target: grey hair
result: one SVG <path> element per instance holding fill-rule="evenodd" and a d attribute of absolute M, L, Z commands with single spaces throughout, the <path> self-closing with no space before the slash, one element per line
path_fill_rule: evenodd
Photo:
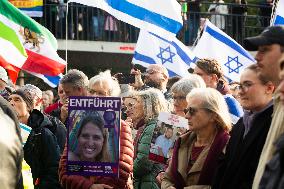
<path fill-rule="evenodd" d="M 137 92 L 132 94 L 132 95 L 137 97 L 137 96 L 141 98 L 143 105 L 143 109 L 145 117 L 144 121 L 145 120 L 147 122 L 154 118 L 157 118 L 160 112 L 163 112 L 168 111 L 167 104 L 167 102 L 164 96 L 160 90 L 152 88 L 146 90 Z"/>
<path fill-rule="evenodd" d="M 22 90 L 27 91 L 31 94 L 33 99 L 34 99 L 35 101 L 36 97 L 40 99 L 42 99 L 42 92 L 39 88 L 34 85 L 31 84 L 27 84 L 21 87 L 21 89 L 24 89 Z"/>
<path fill-rule="evenodd" d="M 168 71 L 163 65 L 159 64 L 151 64 L 153 65 L 149 65 L 155 69 L 155 70 L 160 71 L 168 77 L 166 78 L 169 78 L 169 74 Z"/>
<path fill-rule="evenodd" d="M 110 70 L 105 70 L 107 71 L 101 72 L 97 75 L 91 78 L 89 82 L 89 88 L 90 88 L 96 83 L 100 83 L 101 86 L 102 84 L 102 82 L 107 82 L 109 84 L 110 90 L 109 92 L 110 96 L 118 97 L 119 96 L 121 91 L 118 81 L 111 76 L 111 74 Z"/>
<path fill-rule="evenodd" d="M 67 74 L 62 77 L 60 81 L 60 84 L 70 84 L 75 87 L 82 88 L 84 88 L 88 86 L 88 78 L 83 72 L 76 69 L 72 69 L 68 71 Z"/>
<path fill-rule="evenodd" d="M 203 79 L 199 76 L 195 74 L 190 74 L 190 75 L 186 77 L 181 79 L 174 84 L 171 88 L 170 91 L 173 93 L 177 93 L 182 95 L 185 96 L 194 88 L 206 88 L 206 85 Z"/>
<path fill-rule="evenodd" d="M 232 126 L 231 123 L 232 123 L 227 104 L 222 94 L 215 89 L 211 88 L 194 88 L 187 96 L 187 102 L 189 102 L 189 100 L 193 98 L 197 98 L 201 100 L 202 102 L 202 108 L 204 108 L 210 111 L 215 113 L 217 115 L 216 122 L 219 127 L 223 130 L 228 131 L 230 131 Z"/>

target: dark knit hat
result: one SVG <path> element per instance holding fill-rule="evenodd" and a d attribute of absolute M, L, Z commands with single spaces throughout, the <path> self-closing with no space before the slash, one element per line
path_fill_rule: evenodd
<path fill-rule="evenodd" d="M 33 102 L 33 98 L 31 94 L 31 93 L 26 90 L 20 89 L 19 89 L 15 91 L 11 94 L 16 94 L 22 97 L 22 98 L 25 102 L 27 105 L 28 111 L 32 111 L 34 106 Z"/>

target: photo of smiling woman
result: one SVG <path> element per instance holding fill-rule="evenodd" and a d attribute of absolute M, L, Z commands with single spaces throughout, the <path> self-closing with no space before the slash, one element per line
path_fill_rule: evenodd
<path fill-rule="evenodd" d="M 74 151 L 69 150 L 68 156 L 68 160 L 71 161 L 77 161 L 100 162 L 109 162 L 110 160 L 110 156 L 108 150 L 108 138 L 107 129 L 104 128 L 104 120 L 102 116 L 98 113 L 90 115 L 87 115 L 82 118 L 81 124 L 76 134 L 77 144 L 77 145 Z"/>

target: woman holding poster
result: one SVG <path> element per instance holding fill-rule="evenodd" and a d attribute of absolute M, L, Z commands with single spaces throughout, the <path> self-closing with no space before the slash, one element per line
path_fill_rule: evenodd
<path fill-rule="evenodd" d="M 121 119 L 119 138 L 120 142 L 119 149 L 119 167 L 117 171 L 119 172 L 119 178 L 103 176 L 68 175 L 66 162 L 67 158 L 67 152 L 66 147 L 60 161 L 59 172 L 59 179 L 61 184 L 64 189 L 72 188 L 73 189 L 132 189 L 133 187 L 132 181 L 133 163 L 133 144 L 131 132 L 131 128 L 123 121 Z M 104 162 L 108 158 L 107 149 L 111 145 L 106 145 L 106 137 L 104 133 L 104 130 L 100 129 L 101 122 L 98 117 L 96 121 L 85 121 L 80 125 L 86 125 L 81 128 L 81 131 L 77 132 L 78 144 L 79 149 L 75 150 L 75 156 L 70 158 L 77 158 L 83 160 L 88 159 L 92 159 Z M 120 93 L 120 88 L 118 82 L 112 78 L 109 70 L 100 73 L 89 80 L 88 91 L 88 96 L 95 97 L 117 97 Z M 86 139 L 90 137 L 94 139 L 91 140 L 94 140 L 90 146 Z M 88 127 L 97 132 L 92 132 L 86 127 Z M 88 118 L 88 120 L 92 120 L 95 118 Z"/>
<path fill-rule="evenodd" d="M 217 167 L 217 162 L 223 151 L 229 139 L 229 132 L 231 128 L 231 120 L 226 103 L 222 95 L 214 89 L 208 88 L 194 88 L 187 96 L 188 107 L 185 111 L 186 117 L 191 128 L 191 130 L 177 139 L 173 152 L 172 160 L 171 161 L 162 180 L 161 189 L 170 189 L 199 188 L 201 189 L 210 188 L 214 173 Z"/>

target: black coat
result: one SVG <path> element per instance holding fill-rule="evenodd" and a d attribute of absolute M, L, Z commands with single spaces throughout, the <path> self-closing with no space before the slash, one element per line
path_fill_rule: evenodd
<path fill-rule="evenodd" d="M 225 156 L 220 160 L 216 175 L 214 179 L 213 189 L 251 189 L 254 177 L 258 164 L 261 153 L 271 124 L 273 109 L 273 105 L 263 112 L 256 116 L 252 123 L 252 126 L 244 139 L 243 136 L 245 128 L 243 122 L 243 118 L 239 119 L 239 120 L 233 128 L 231 133 L 231 137 L 227 146 Z"/>
<path fill-rule="evenodd" d="M 30 134 L 24 147 L 24 158 L 25 160 L 31 168 L 31 170 L 34 182 L 35 188 L 42 189 L 57 189 L 61 188 L 59 183 L 58 170 L 59 163 L 60 157 L 60 149 L 55 135 L 51 132 L 52 131 L 48 128 L 53 126 L 49 119 L 40 112 L 34 109 L 28 120 L 28 124 L 32 129 Z"/>

